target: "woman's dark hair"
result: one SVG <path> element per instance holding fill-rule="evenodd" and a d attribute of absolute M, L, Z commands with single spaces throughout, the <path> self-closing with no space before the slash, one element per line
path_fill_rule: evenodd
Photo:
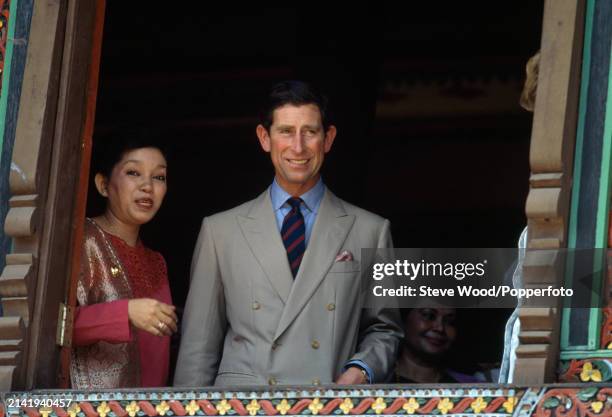
<path fill-rule="evenodd" d="M 119 162 L 126 153 L 136 149 L 145 148 L 157 148 L 166 158 L 166 153 L 163 147 L 163 139 L 161 134 L 157 131 L 147 128 L 133 128 L 119 129 L 119 128 L 95 136 L 94 139 L 92 155 L 92 167 L 91 171 L 94 175 L 99 173 L 109 178 L 115 165 Z"/>
<path fill-rule="evenodd" d="M 260 115 L 260 122 L 268 131 L 273 122 L 273 116 L 274 110 L 288 104 L 296 106 L 311 104 L 316 105 L 319 109 L 323 126 L 326 131 L 331 123 L 327 97 L 318 91 L 306 82 L 293 80 L 278 82 L 271 89 L 266 102 L 262 107 L 262 112 Z"/>

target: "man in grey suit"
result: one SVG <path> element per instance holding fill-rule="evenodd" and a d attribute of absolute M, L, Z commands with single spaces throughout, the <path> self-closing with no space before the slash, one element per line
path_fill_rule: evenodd
<path fill-rule="evenodd" d="M 352 384 L 383 382 L 392 370 L 402 332 L 397 311 L 379 308 L 365 308 L 360 276 L 361 248 L 384 248 L 392 246 L 389 221 L 341 200 L 325 187 L 319 173 L 325 155 L 331 148 L 336 136 L 336 127 L 328 123 L 327 100 L 303 82 L 290 81 L 277 84 L 270 93 L 267 110 L 256 132 L 263 150 L 270 153 L 275 172 L 274 183 L 257 198 L 233 209 L 204 218 L 194 254 L 190 289 L 182 321 L 182 338 L 174 381 L 174 386 L 309 384 Z"/>

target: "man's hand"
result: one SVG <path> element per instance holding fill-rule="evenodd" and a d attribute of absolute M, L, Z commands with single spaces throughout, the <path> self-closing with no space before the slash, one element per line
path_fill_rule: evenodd
<path fill-rule="evenodd" d="M 128 303 L 128 316 L 130 321 L 135 327 L 148 332 L 156 336 L 168 336 L 177 331 L 177 317 L 175 313 L 175 307 L 153 299 L 147 298 L 141 298 L 139 299 L 131 299 Z"/>
<path fill-rule="evenodd" d="M 336 381 L 336 384 L 343 385 L 347 385 L 364 384 L 368 382 L 366 377 L 360 368 L 356 367 L 349 367 L 345 372 L 340 375 Z"/>

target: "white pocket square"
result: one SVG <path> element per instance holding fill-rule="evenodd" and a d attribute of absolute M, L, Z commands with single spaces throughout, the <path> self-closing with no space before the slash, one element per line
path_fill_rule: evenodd
<path fill-rule="evenodd" d="M 342 252 L 335 258 L 335 262 L 340 262 L 353 261 L 353 256 L 351 252 L 347 250 L 346 250 Z"/>

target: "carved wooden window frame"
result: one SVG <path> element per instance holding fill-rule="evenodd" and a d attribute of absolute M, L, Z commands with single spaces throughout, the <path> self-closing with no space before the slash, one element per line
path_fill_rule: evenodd
<path fill-rule="evenodd" d="M 529 193 L 526 204 L 526 213 L 528 220 L 528 249 L 555 249 L 567 246 L 567 238 L 574 148 L 576 137 L 586 0 L 556 0 L 545 2 L 537 93 L 532 130 L 530 157 L 531 172 Z M 556 307 L 548 308 L 535 308 L 526 303 L 519 310 L 521 329 L 513 382 L 517 384 L 531 384 L 555 381 L 559 355 L 561 306 L 560 300 Z M 550 264 L 552 277 L 541 273 L 541 259 L 530 259 L 526 256 L 523 268 L 523 280 L 526 287 L 537 286 L 554 281 L 554 265 Z"/>
<path fill-rule="evenodd" d="M 87 177 L 94 118 L 105 0 L 50 0 L 34 2 L 26 63 L 20 100 L 12 162 L 9 209 L 5 224 L 5 232 L 14 239 L 13 250 L 7 257 L 8 272 L 0 278 L 0 292 L 6 317 L 0 320 L 1 338 L 20 338 L 22 342 L 14 362 L 2 367 L 0 375 L 3 385 L 18 389 L 46 388 L 65 384 L 65 374 L 60 374 L 60 349 L 55 342 L 59 304 L 67 299 L 68 283 L 78 261 L 87 188 Z M 58 382 L 58 375 L 64 377 L 64 382 Z"/>
<path fill-rule="evenodd" d="M 15 363 L 15 371 L 11 376 L 14 388 L 52 387 L 56 385 L 60 354 L 55 342 L 56 320 L 59 302 L 66 299 L 69 279 L 77 270 L 86 192 L 86 185 L 95 107 L 101 38 L 105 0 L 50 0 L 35 3 L 30 42 L 19 115 L 13 160 L 25 175 L 11 174 L 11 211 L 6 221 L 6 232 L 14 238 L 14 251 L 6 257 L 14 272 L 9 286 L 0 286 L 0 294 L 10 286 L 12 294 L 11 316 L 26 318 L 29 324 L 22 335 L 24 341 L 21 360 Z M 526 207 L 531 247 L 554 248 L 566 245 L 570 182 L 577 113 L 585 0 L 554 0 L 545 3 L 540 76 L 534 119 L 530 157 L 532 170 L 531 187 Z M 559 309 L 530 309 L 527 305 L 519 312 L 523 326 L 515 374 L 516 383 L 536 383 L 553 380 L 558 357 Z M 18 324 L 13 323 L 11 328 L 19 334 Z"/>
<path fill-rule="evenodd" d="M 606 39 L 606 20 L 612 13 L 610 5 L 598 0 L 587 0 L 583 66 L 586 70 L 582 72 L 581 91 L 573 181 L 573 187 L 568 244 L 569 248 L 607 248 L 609 239 L 609 216 L 612 181 L 611 173 L 612 155 L 612 65 L 610 39 Z M 563 312 L 560 346 L 561 344 L 562 380 L 570 380 L 574 375 L 568 368 L 586 360 L 612 361 L 612 350 L 601 344 L 607 338 L 602 338 L 602 333 L 608 331 L 604 318 L 604 309 L 594 307 L 580 312 L 565 308 Z M 582 314 L 582 320 L 588 322 L 586 338 L 582 344 L 572 341 L 571 315 Z M 603 297 L 610 297 L 605 293 L 606 271 L 596 277 L 601 281 L 595 283 Z M 594 262 L 602 265 L 606 253 L 597 251 Z M 605 103 L 602 107 L 601 98 L 602 94 L 606 95 Z M 606 83 L 608 88 L 601 88 Z"/>

